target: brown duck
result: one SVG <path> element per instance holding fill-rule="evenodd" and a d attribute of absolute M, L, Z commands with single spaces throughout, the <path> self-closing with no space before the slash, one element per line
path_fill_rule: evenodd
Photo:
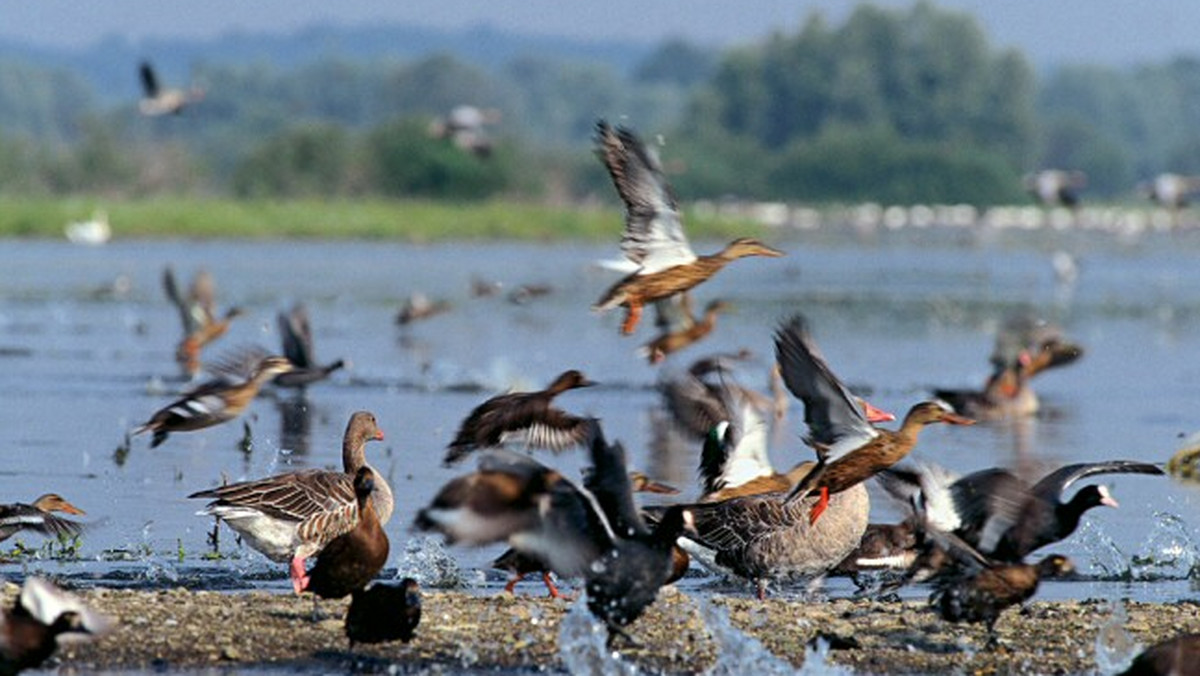
<path fill-rule="evenodd" d="M 0 506 L 0 541 L 6 540 L 22 530 L 33 530 L 48 535 L 68 537 L 78 535 L 83 529 L 83 524 L 56 516 L 52 512 L 60 512 L 76 515 L 85 515 L 84 511 L 76 507 L 57 494 L 52 493 L 39 496 L 32 504 L 14 503 Z"/>
<path fill-rule="evenodd" d="M 217 316 L 215 301 L 215 283 L 210 272 L 202 269 L 197 272 L 186 296 L 181 292 L 171 267 L 164 268 L 163 282 L 166 295 L 179 311 L 184 335 L 176 349 L 176 359 L 187 376 L 193 377 L 201 370 L 200 358 L 203 348 L 226 333 L 233 319 L 245 313 L 240 307 L 232 307 L 221 317 Z"/>
<path fill-rule="evenodd" d="M 828 504 L 829 496 L 862 482 L 904 458 L 914 447 L 921 429 L 926 425 L 940 422 L 963 425 L 974 424 L 972 420 L 956 415 L 943 403 L 932 400 L 912 406 L 898 431 L 880 430 L 869 423 L 863 410 L 831 371 L 817 349 L 803 317 L 797 315 L 776 332 L 776 352 L 783 379 L 789 391 L 804 402 L 806 419 L 810 432 L 809 440 L 818 453 L 817 467 L 795 486 L 787 496 L 789 502 L 819 491 L 819 498 L 812 508 L 810 519 L 815 523 Z"/>
<path fill-rule="evenodd" d="M 1068 558 L 1059 555 L 1050 555 L 1035 564 L 1016 563 L 1008 564 L 989 562 L 978 572 L 944 578 L 937 583 L 937 587 L 931 598 L 931 603 L 942 618 L 951 622 L 986 623 L 989 635 L 994 636 L 994 627 L 1002 612 L 1009 607 L 1022 603 L 1034 595 L 1041 579 L 1066 576 L 1074 572 L 1074 567 Z"/>
<path fill-rule="evenodd" d="M 147 422 L 133 430 L 130 434 L 137 435 L 148 431 L 153 433 L 151 447 L 157 447 L 173 432 L 191 431 L 205 428 L 229 421 L 240 415 L 257 395 L 262 386 L 277 375 L 291 371 L 294 367 L 285 357 L 267 356 L 259 361 L 245 380 L 237 380 L 224 376 L 202 383 L 174 402 L 154 413 Z"/>
<path fill-rule="evenodd" d="M 540 391 L 502 394 L 489 399 L 475 408 L 462 423 L 453 441 L 448 445 L 444 465 L 453 464 L 477 449 L 499 446 L 512 438 L 523 438 L 528 446 L 558 450 L 581 444 L 586 440 L 590 423 L 588 418 L 571 415 L 553 406 L 553 400 L 560 394 L 569 390 L 594 385 L 584 374 L 576 370 L 562 372 L 546 389 Z"/>
<path fill-rule="evenodd" d="M 660 332 L 658 336 L 638 350 L 639 355 L 646 357 L 650 364 L 659 364 L 669 355 L 684 349 L 700 341 L 709 335 L 715 329 L 717 314 L 728 310 L 731 306 L 726 302 L 719 300 L 712 301 L 706 305 L 703 313 L 698 319 L 692 314 L 691 295 L 687 292 L 655 302 L 657 317 L 656 324 Z"/>
<path fill-rule="evenodd" d="M 688 243 L 678 206 L 657 159 L 630 130 L 619 127 L 615 130 L 603 121 L 597 123 L 598 153 L 603 161 L 626 208 L 625 230 L 621 243 L 622 253 L 639 268 L 615 284 L 592 306 L 594 311 L 605 311 L 621 306 L 626 307 L 627 314 L 621 330 L 625 334 L 632 333 L 640 319 L 643 306 L 689 290 L 710 278 L 731 261 L 748 256 L 780 257 L 784 253 L 752 238 L 738 238 L 713 255 L 697 256 Z"/>
<path fill-rule="evenodd" d="M 1148 648 L 1136 657 L 1128 669 L 1119 676 L 1184 676 L 1195 673 L 1200 664 L 1200 634 L 1193 633 L 1181 635 L 1158 643 Z"/>
<path fill-rule="evenodd" d="M 375 476 L 370 467 L 364 466 L 357 469 L 353 484 L 358 514 L 356 522 L 352 529 L 329 542 L 321 551 L 313 568 L 309 571 L 302 590 L 312 592 L 321 598 L 330 599 L 340 598 L 361 590 L 376 577 L 386 563 L 389 552 L 389 541 L 382 527 L 372 495 L 375 489 Z"/>

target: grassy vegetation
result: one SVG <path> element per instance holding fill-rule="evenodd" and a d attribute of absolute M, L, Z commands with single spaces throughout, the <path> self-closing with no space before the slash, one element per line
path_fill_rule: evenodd
<path fill-rule="evenodd" d="M 460 203 L 407 200 L 286 201 L 180 198 L 114 202 L 95 198 L 48 199 L 5 198 L 0 207 L 0 237 L 62 237 L 65 224 L 90 218 L 94 209 L 105 209 L 115 238 L 348 238 L 417 241 L 500 239 L 548 240 L 565 239 L 612 239 L 618 236 L 623 223 L 620 208 L 616 203 L 600 208 L 563 208 L 503 201 Z M 688 231 L 693 238 L 757 234 L 761 229 L 747 222 L 689 216 Z"/>

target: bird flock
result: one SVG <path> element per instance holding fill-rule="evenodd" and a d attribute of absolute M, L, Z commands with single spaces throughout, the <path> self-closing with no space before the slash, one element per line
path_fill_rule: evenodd
<path fill-rule="evenodd" d="M 561 393 L 595 384 L 580 368 L 565 370 L 542 390 L 501 394 L 481 402 L 466 414 L 446 449 L 444 466 L 454 473 L 471 455 L 477 466 L 447 481 L 425 507 L 401 517 L 417 530 L 439 533 L 453 546 L 507 545 L 493 565 L 513 573 L 507 592 L 525 575 L 540 575 L 552 596 L 562 595 L 554 580 L 574 580 L 613 641 L 636 641 L 638 620 L 663 588 L 698 566 L 744 582 L 762 600 L 772 588 L 842 574 L 889 589 L 914 583 L 931 586 L 930 609 L 946 621 L 984 623 L 993 642 L 1002 611 L 1033 597 L 1042 579 L 1073 574 L 1069 558 L 1039 551 L 1072 535 L 1088 509 L 1118 504 L 1106 486 L 1087 485 L 1066 499 L 1070 486 L 1100 474 L 1162 475 L 1158 464 L 1110 458 L 1064 466 L 1035 481 L 1001 468 L 984 468 L 964 476 L 909 459 L 926 425 L 960 426 L 964 445 L 974 422 L 1029 416 L 1038 410 L 1032 377 L 1079 360 L 1084 350 L 1046 324 L 1019 317 L 1004 327 L 991 360 L 993 372 L 980 391 L 941 390 L 911 406 L 894 430 L 881 426 L 897 418 L 850 391 L 820 352 L 810 321 L 798 313 L 773 326 L 772 394 L 765 395 L 738 383 L 742 354 L 698 358 L 685 373 L 662 377 L 659 388 L 666 409 L 696 453 L 700 498 L 640 506 L 635 494 L 679 492 L 632 469 L 624 447 L 596 416 L 566 411 L 554 402 Z M 357 411 L 346 424 L 340 470 L 308 469 L 207 488 L 186 497 L 208 501 L 198 513 L 224 522 L 245 544 L 287 568 L 293 591 L 319 598 L 351 598 L 343 627 L 350 644 L 414 639 L 421 613 L 420 587 L 411 577 L 395 585 L 376 582 L 391 549 L 384 527 L 396 512 L 392 489 L 367 459 L 368 445 L 385 437 L 371 411 Z M 715 254 L 697 255 L 688 241 L 679 209 L 656 153 L 631 130 L 601 122 L 596 127 L 596 151 L 625 206 L 625 226 L 619 247 L 627 266 L 625 275 L 600 295 L 592 310 L 625 309 L 620 335 L 635 333 L 646 305 L 654 308 L 658 333 L 639 353 L 652 365 L 704 341 L 729 303 L 713 299 L 696 318 L 691 295 L 738 258 L 784 256 L 784 252 L 752 238 L 737 238 Z M 214 374 L 145 418 L 130 435 L 151 434 L 150 446 L 238 418 L 264 386 L 307 388 L 344 366 L 343 359 L 324 364 L 315 359 L 307 311 L 299 304 L 278 316 L 282 355 L 251 348 L 206 361 L 203 354 L 242 312 L 236 307 L 217 313 L 212 275 L 200 271 L 185 294 L 169 266 L 162 279 L 166 295 L 179 311 L 183 332 L 175 354 L 182 374 L 195 380 L 206 369 Z M 0 653 L 6 674 L 42 663 L 62 633 L 101 635 L 112 622 L 40 579 L 31 578 L 0 626 Z M 79 534 L 86 526 L 55 515 L 84 513 L 56 494 L 0 508 L 0 540 L 25 527 L 51 534 Z M 812 451 L 781 472 L 768 461 L 768 428 L 785 424 L 792 397 L 803 404 L 805 441 Z M 900 524 L 872 523 L 867 481 L 876 481 L 907 513 Z M 146 64 L 144 111 L 178 112 Z M 574 478 L 534 454 L 585 453 L 591 468 Z M 1137 662 L 1149 664 L 1170 647 Z"/>

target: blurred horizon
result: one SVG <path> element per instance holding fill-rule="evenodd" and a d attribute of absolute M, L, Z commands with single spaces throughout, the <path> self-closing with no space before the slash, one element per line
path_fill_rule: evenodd
<path fill-rule="evenodd" d="M 144 42 L 195 41 L 250 34 L 283 35 L 319 28 L 407 27 L 453 32 L 487 29 L 514 35 L 561 38 L 583 42 L 624 42 L 649 44 L 677 38 L 709 47 L 724 48 L 762 40 L 774 32 L 795 30 L 815 11 L 837 24 L 863 4 L 898 10 L 913 6 L 919 0 L 876 0 L 872 2 L 747 0 L 739 3 L 675 0 L 647 3 L 636 0 L 612 0 L 600 6 L 544 0 L 482 3 L 469 0 L 414 0 L 397 4 L 374 0 L 346 0 L 334 4 L 312 0 L 245 3 L 234 0 L 219 0 L 165 11 L 156 0 L 125 0 L 117 6 L 103 0 L 42 0 L 32 3 L 5 3 L 0 42 L 29 47 L 78 50 L 116 39 L 135 46 Z M 1113 66 L 1127 66 L 1200 53 L 1192 27 L 1200 24 L 1200 5 L 1179 1 L 1143 5 L 1112 0 L 1070 0 L 1052 3 L 1024 0 L 996 3 L 989 0 L 940 0 L 929 4 L 942 9 L 965 12 L 975 17 L 998 46 L 1021 49 L 1037 68 L 1089 63 Z"/>

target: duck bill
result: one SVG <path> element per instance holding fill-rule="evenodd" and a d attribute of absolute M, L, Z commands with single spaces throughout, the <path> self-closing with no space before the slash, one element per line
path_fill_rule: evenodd
<path fill-rule="evenodd" d="M 977 423 L 974 419 L 947 412 L 942 418 L 942 422 L 955 425 L 973 425 Z"/>
<path fill-rule="evenodd" d="M 874 406 L 865 400 L 860 400 L 864 414 L 867 421 L 872 424 L 884 422 L 890 422 L 896 420 L 896 416 L 892 413 L 878 408 Z"/>
<path fill-rule="evenodd" d="M 639 489 L 643 492 L 670 495 L 678 494 L 679 490 L 673 486 L 655 481 L 649 480 Z"/>
<path fill-rule="evenodd" d="M 64 500 L 59 506 L 59 510 L 65 513 L 75 515 L 86 515 L 86 512 L 76 507 L 70 503 Z"/>
<path fill-rule="evenodd" d="M 385 435 L 384 434 L 381 430 L 377 430 L 375 436 L 372 438 L 379 441 L 383 441 L 385 439 Z"/>

